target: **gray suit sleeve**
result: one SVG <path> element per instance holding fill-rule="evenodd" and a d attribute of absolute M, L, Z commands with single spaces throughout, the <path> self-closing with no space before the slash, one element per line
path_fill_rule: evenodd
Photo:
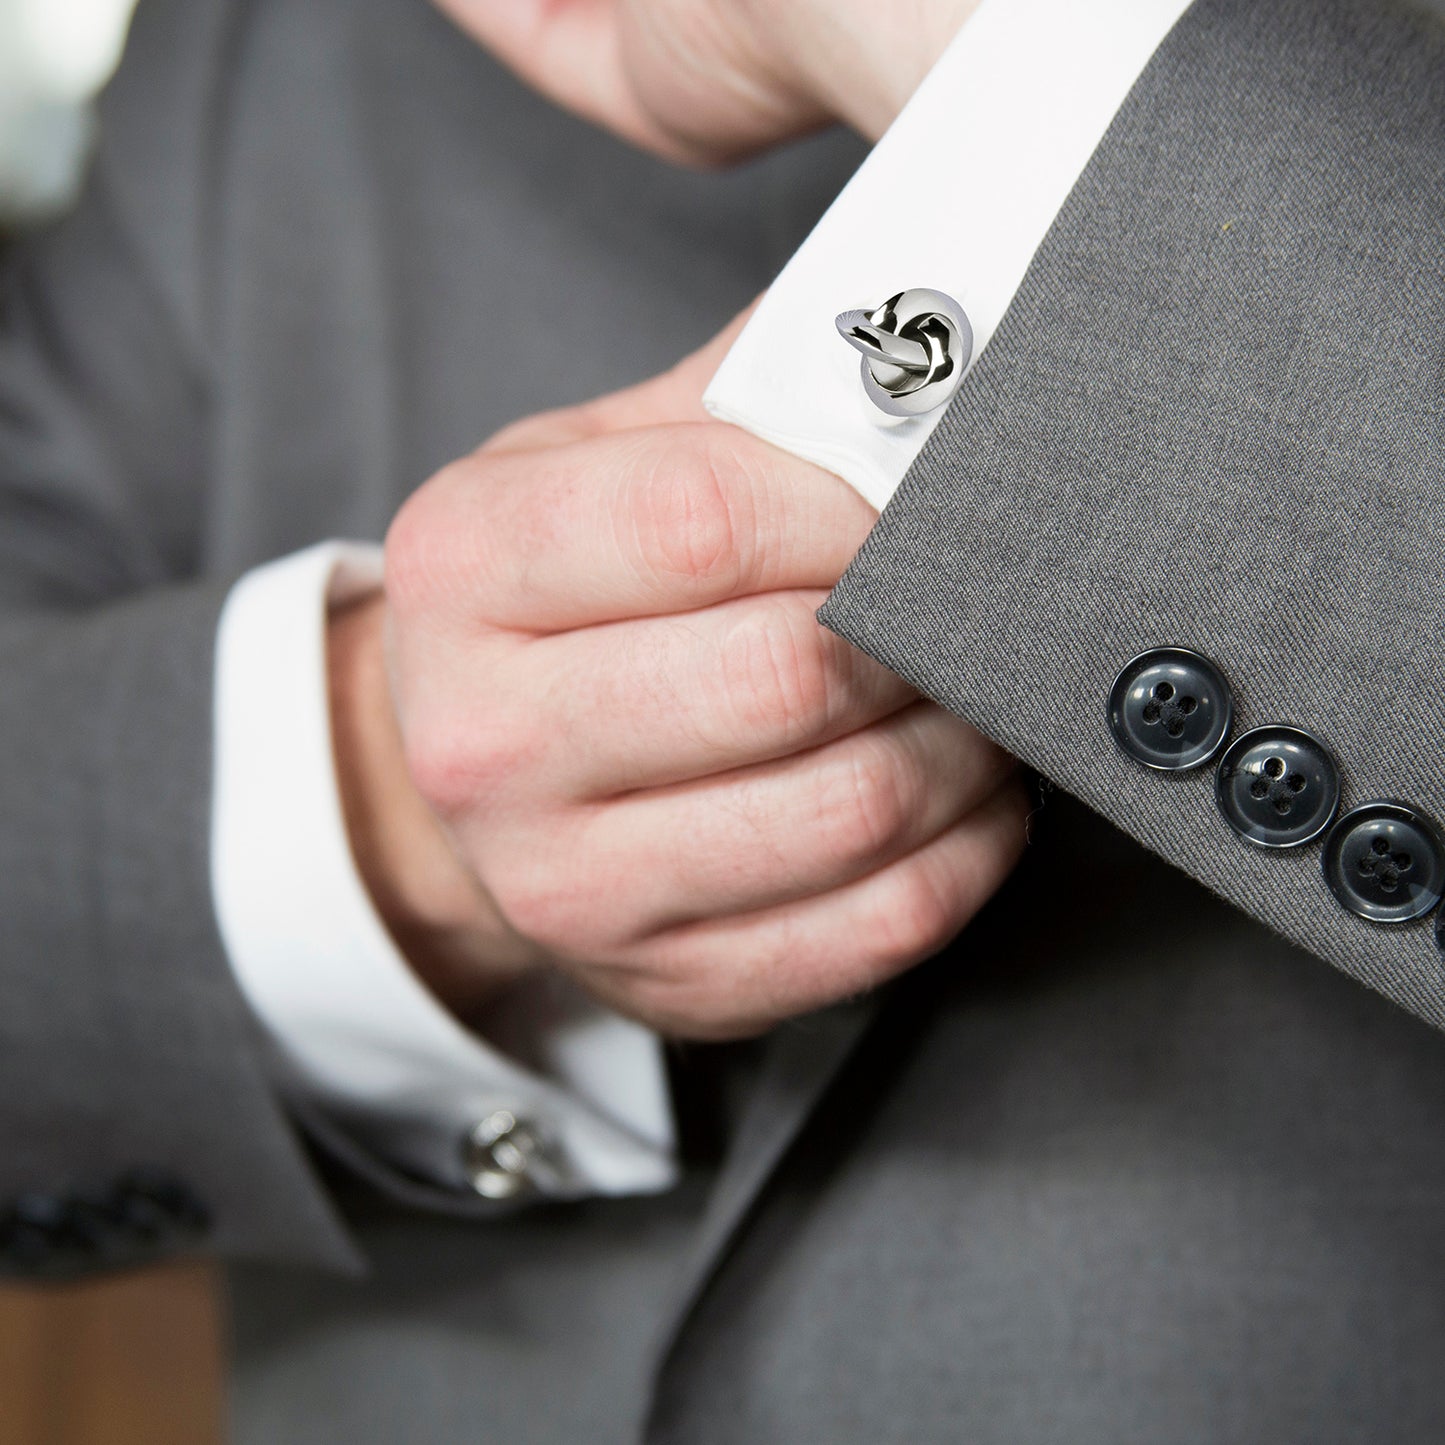
<path fill-rule="evenodd" d="M 229 972 L 213 922 L 207 869 L 213 637 L 229 579 L 207 577 L 207 402 L 203 326 L 184 294 L 195 263 L 178 238 L 192 219 L 156 179 L 182 173 L 184 159 L 163 147 L 150 156 L 126 113 L 148 114 L 123 84 L 111 107 L 116 118 L 80 209 L 57 230 L 27 242 L 6 258 L 0 301 L 0 975 L 0 1270 L 74 1273 L 184 1248 L 349 1267 L 356 1259 L 273 1093 L 264 1052 Z M 186 44 L 185 29 L 206 23 L 212 7 L 198 6 L 166 44 Z M 177 146 L 195 142 L 172 109 Z"/>
<path fill-rule="evenodd" d="M 1052 228 L 990 346 L 822 614 L 824 621 L 1243 910 L 1434 1024 L 1445 1028 L 1445 971 L 1429 919 L 1390 928 L 1345 910 L 1324 882 L 1321 843 L 1269 851 L 1242 840 L 1215 806 L 1215 764 L 1175 774 L 1147 771 L 1114 745 L 1105 705 L 1126 660 L 1157 646 L 1187 646 L 1213 659 L 1233 689 L 1236 731 L 1290 723 L 1322 738 L 1339 766 L 1343 809 L 1394 798 L 1445 822 L 1445 39 L 1430 13 L 1380 0 L 1198 0 L 1147 68 Z"/>

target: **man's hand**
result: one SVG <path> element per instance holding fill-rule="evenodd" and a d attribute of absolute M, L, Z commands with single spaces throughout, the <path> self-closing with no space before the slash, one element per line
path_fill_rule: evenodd
<path fill-rule="evenodd" d="M 729 427 L 690 417 L 717 348 L 666 377 L 593 405 L 525 421 L 432 479 L 402 509 L 388 537 L 386 600 L 343 616 L 333 638 L 338 760 L 361 871 L 398 938 L 437 993 L 460 1014 L 517 969 L 557 965 L 617 1009 L 681 1036 L 739 1035 L 876 985 L 938 949 L 970 918 L 1008 872 L 1023 842 L 1024 798 L 1010 761 L 986 740 L 818 625 L 813 613 L 871 526 L 872 510 L 838 479 Z M 394 718 L 378 643 L 388 631 Z"/>
<path fill-rule="evenodd" d="M 735 159 L 838 119 L 877 139 L 979 0 L 634 0 L 437 0 L 438 5 L 541 93 L 632 142 L 670 158 L 699 164 Z"/>

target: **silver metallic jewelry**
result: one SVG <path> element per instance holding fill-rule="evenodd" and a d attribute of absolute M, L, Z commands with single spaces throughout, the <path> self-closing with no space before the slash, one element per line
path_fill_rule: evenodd
<path fill-rule="evenodd" d="M 946 404 L 957 391 L 973 351 L 973 330 L 965 311 L 950 295 L 929 288 L 911 288 L 889 298 L 876 308 L 845 311 L 834 319 L 840 335 L 861 354 L 861 378 L 867 396 L 886 414 L 902 417 L 922 415 Z"/>

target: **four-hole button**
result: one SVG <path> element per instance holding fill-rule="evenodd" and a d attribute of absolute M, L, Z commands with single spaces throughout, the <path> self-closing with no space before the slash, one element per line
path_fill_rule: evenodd
<path fill-rule="evenodd" d="M 1229 732 L 1232 707 L 1229 689 L 1218 669 L 1207 658 L 1184 648 L 1161 648 L 1147 652 L 1129 662 L 1115 680 L 1109 699 L 1109 722 L 1117 743 L 1126 754 L 1148 767 L 1163 771 L 1182 771 L 1200 766 L 1213 758 Z"/>
<path fill-rule="evenodd" d="M 1273 724 L 1246 732 L 1233 742 L 1222 757 L 1215 779 L 1215 798 L 1226 821 L 1243 839 L 1263 848 L 1290 848 L 1308 843 L 1324 832 L 1335 815 L 1340 795 L 1339 771 L 1325 746 L 1301 729 Z"/>
<path fill-rule="evenodd" d="M 1337 822 L 1326 840 L 1322 861 L 1325 880 L 1343 908 L 1377 923 L 1403 923 L 1425 916 L 1439 903 L 1445 888 L 1445 846 L 1435 825 L 1421 814 L 1401 803 L 1376 801 L 1354 809 Z"/>
<path fill-rule="evenodd" d="M 1328 749 L 1312 735 L 1297 727 L 1275 724 L 1246 731 L 1224 753 L 1214 779 L 1215 800 L 1228 825 L 1244 840 L 1263 849 L 1299 848 L 1323 836 L 1322 865 L 1325 880 L 1342 907 L 1378 924 L 1399 924 L 1426 917 L 1445 898 L 1445 836 L 1431 819 L 1402 802 L 1376 801 L 1359 806 L 1336 821 L 1341 794 L 1340 772 Z M 1213 661 L 1190 649 L 1166 646 L 1137 655 L 1117 674 L 1108 698 L 1108 721 L 1115 740 L 1125 755 L 1154 770 L 1173 772 L 1196 768 L 1213 759 L 1224 745 L 1233 719 L 1230 687 Z M 1436 943 L 1445 953 L 1445 911 L 1442 907 L 1435 924 Z"/>

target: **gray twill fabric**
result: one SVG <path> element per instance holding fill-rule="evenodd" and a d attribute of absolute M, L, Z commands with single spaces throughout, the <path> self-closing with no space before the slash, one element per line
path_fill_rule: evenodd
<path fill-rule="evenodd" d="M 1445 221 L 1441 30 L 1430 19 L 1384 6 L 1203 3 L 1191 10 L 1139 83 L 1054 227 L 989 350 L 822 615 L 827 623 L 1002 740 L 1134 836 L 1050 790 L 1031 822 L 1032 844 L 1009 886 L 951 950 L 904 982 L 673 1332 L 658 1373 L 648 1439 L 656 1445 L 884 1440 L 1058 1444 L 1437 1441 L 1444 1436 L 1445 1060 L 1437 1034 L 1189 881 L 1183 871 L 1437 1021 L 1439 974 L 1427 927 L 1387 934 L 1343 915 L 1318 876 L 1318 850 L 1267 856 L 1245 848 L 1215 815 L 1208 776 L 1163 779 L 1121 759 L 1105 727 L 1104 700 L 1119 664 L 1154 643 L 1191 643 L 1215 656 L 1236 685 L 1242 726 L 1281 718 L 1318 729 L 1341 756 L 1349 801 L 1399 793 L 1440 814 L 1439 637 Z"/>
<path fill-rule="evenodd" d="M 1034 841 L 1009 885 L 953 948 L 906 979 L 765 1189 L 677 1329 L 658 1375 L 648 1445 L 915 1445 L 1436 1445 L 1445 1435 L 1445 1128 L 1445 1049 L 1437 1032 L 1267 931 L 1070 800 L 1054 794 L 1033 819 Z"/>
<path fill-rule="evenodd" d="M 779 1029 L 727 1090 L 739 1113 L 730 1148 L 673 1194 L 503 1214 L 387 1171 L 284 1111 L 213 932 L 204 855 L 214 613 L 237 572 L 325 535 L 377 536 L 413 486 L 507 419 L 654 373 L 713 331 L 772 277 L 860 153 L 834 137 L 725 177 L 679 174 L 567 120 L 506 78 L 421 0 L 143 0 L 87 198 L 74 218 L 9 261 L 0 328 L 0 972 L 0 1201 L 151 1162 L 182 1173 L 216 1218 L 208 1245 L 231 1264 L 236 1445 L 679 1442 L 1278 1445 L 1432 1445 L 1445 1436 L 1445 1048 L 1436 1032 L 1191 883 L 1179 863 L 1335 960 L 1375 973 L 1423 1013 L 1434 998 L 1422 929 L 1387 937 L 1338 916 L 1307 858 L 1255 858 L 1222 829 L 1202 778 L 1167 780 L 1124 766 L 1103 731 L 1103 698 L 1120 660 L 1156 640 L 1210 650 L 1236 683 L 1245 723 L 1282 715 L 1329 738 L 1352 796 L 1390 790 L 1444 812 L 1430 755 L 1439 558 L 1429 467 L 1440 446 L 1440 42 L 1404 10 L 1201 0 L 1145 75 L 1046 243 L 985 359 L 829 609 L 830 620 L 973 716 L 1166 857 L 1051 792 L 1020 870 L 974 928 L 890 994 Z"/>
<path fill-rule="evenodd" d="M 699 177 L 640 155 L 535 98 L 421 0 L 144 0 L 119 73 L 103 100 L 102 144 L 79 207 L 58 226 L 14 245 L 0 280 L 0 769 L 0 1269 L 5 1269 L 3 1206 L 15 1194 L 100 1189 L 142 1164 L 182 1175 L 212 1213 L 207 1246 L 231 1257 L 357 1268 L 359 1262 L 277 1099 L 271 1064 L 225 959 L 212 915 L 208 841 L 214 635 L 226 591 L 243 571 L 329 536 L 380 539 L 401 501 L 434 470 L 519 415 L 592 396 L 657 372 L 709 338 L 767 283 L 847 176 L 861 148 L 837 134 L 727 176 Z M 485 1202 L 372 1171 L 406 1205 L 494 1214 Z M 102 1269 L 115 1260 L 61 1251 L 56 1272 Z"/>
<path fill-rule="evenodd" d="M 1390 930 L 1345 913 L 1322 883 L 1319 846 L 1265 853 L 1237 840 L 1214 807 L 1212 768 L 1170 777 L 1147 773 L 1116 750 L 1104 718 L 1109 685 L 1126 660 L 1154 645 L 1189 645 L 1215 659 L 1235 689 L 1237 730 L 1280 721 L 1318 733 L 1340 762 L 1344 806 L 1397 797 L 1445 820 L 1445 36 L 1426 13 L 1351 0 L 1199 0 L 1159 51 L 1068 200 L 994 339 L 822 614 L 824 622 L 962 715 L 1138 839 L 1268 925 L 1439 1026 L 1445 1026 L 1445 968 L 1426 924 Z"/>
<path fill-rule="evenodd" d="M 490 1202 L 396 1175 L 281 1099 L 268 1054 L 226 963 L 211 911 L 208 845 L 213 647 L 218 608 L 244 570 L 328 536 L 380 539 L 399 504 L 433 471 L 512 419 L 654 375 L 709 338 L 767 285 L 845 181 L 863 147 L 838 133 L 725 175 L 695 175 L 641 155 L 548 105 L 509 77 L 424 0 L 141 0 L 124 62 L 103 103 L 102 145 L 78 210 L 4 255 L 0 292 L 0 1273 L 37 1267 L 8 1249 L 10 1200 L 104 1193 L 138 1165 L 178 1175 L 210 1212 L 211 1230 L 88 1250 L 65 1244 L 38 1266 L 47 1274 L 90 1274 L 181 1250 L 206 1250 L 233 1266 L 236 1440 L 457 1441 L 489 1428 L 517 1441 L 634 1439 L 653 1339 L 700 1237 L 707 1167 L 667 1197 L 499 1212 Z M 823 1082 L 822 1061 L 805 1050 L 795 1106 L 771 1109 L 761 1143 L 780 1153 Z"/>

